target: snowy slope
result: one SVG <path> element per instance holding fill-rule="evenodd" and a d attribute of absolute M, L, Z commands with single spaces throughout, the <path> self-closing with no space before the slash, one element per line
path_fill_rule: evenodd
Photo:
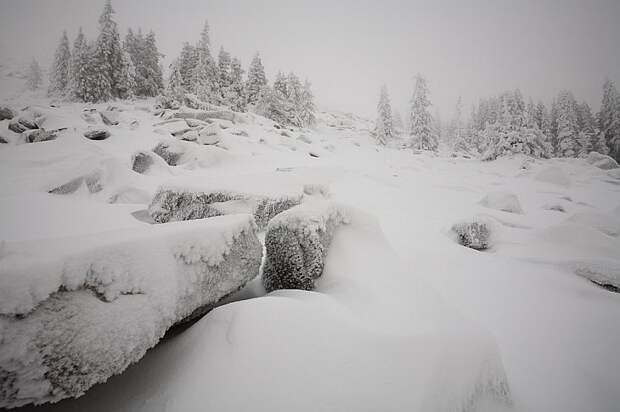
<path fill-rule="evenodd" d="M 164 166 L 148 175 L 131 171 L 133 153 L 152 150 L 160 141 L 174 139 L 156 132 L 158 119 L 146 110 L 150 102 L 119 103 L 122 123 L 108 127 L 113 136 L 103 141 L 88 141 L 81 135 L 90 125 L 80 117 L 83 105 L 69 104 L 50 110 L 46 120 L 56 127 L 70 127 L 54 141 L 20 145 L 1 122 L 0 134 L 8 134 L 11 143 L 0 146 L 0 226 L 3 240 L 8 242 L 100 233 L 107 230 L 142 228 L 149 201 L 159 186 L 230 190 L 260 194 L 299 193 L 307 183 L 327 186 L 334 200 L 363 210 L 357 224 L 338 231 L 330 250 L 326 270 L 315 292 L 283 291 L 219 307 L 183 333 L 157 346 L 141 362 L 80 398 L 33 410 L 335 410 L 452 410 L 611 411 L 620 403 L 620 362 L 615 354 L 620 344 L 620 297 L 583 277 L 595 269 L 599 280 L 617 277 L 620 238 L 615 233 L 620 203 L 620 182 L 617 172 L 602 170 L 575 158 L 532 161 L 517 156 L 486 163 L 375 147 L 365 122 L 350 115 L 321 113 L 315 130 L 281 130 L 269 120 L 247 114 L 244 123 L 224 126 L 219 144 L 206 146 L 184 141 L 188 154 L 179 166 Z M 450 231 L 452 224 L 477 217 L 493 222 L 491 249 L 481 253 L 458 245 Z M 100 171 L 102 190 L 92 194 L 84 187 L 71 195 L 51 195 L 47 191 L 92 171 Z M 486 206 L 482 200 L 495 193 L 512 194 L 518 201 L 522 213 L 512 213 Z M 8 102 L 18 109 L 33 102 Z M 513 406 L 506 404 L 508 386 Z M 261 294 L 255 290 L 243 297 Z"/>

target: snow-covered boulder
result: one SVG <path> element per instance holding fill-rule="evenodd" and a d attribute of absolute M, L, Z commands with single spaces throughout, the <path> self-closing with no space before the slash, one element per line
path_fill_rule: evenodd
<path fill-rule="evenodd" d="M 198 142 L 205 145 L 214 145 L 220 142 L 221 139 L 219 126 L 217 124 L 214 124 L 203 127 L 200 131 L 198 135 Z"/>
<path fill-rule="evenodd" d="M 0 135 L 0 144 L 7 144 L 9 143 L 8 139 Z"/>
<path fill-rule="evenodd" d="M 343 207 L 329 201 L 311 201 L 295 207 L 281 213 L 269 222 L 265 239 L 266 257 L 263 272 L 263 285 L 268 292 L 280 289 L 295 289 L 310 290 L 314 289 L 314 282 L 322 275 L 326 257 L 335 229 L 348 221 Z"/>
<path fill-rule="evenodd" d="M 571 182 L 570 178 L 567 175 L 562 169 L 556 166 L 552 166 L 544 169 L 538 173 L 535 177 L 536 180 L 543 182 L 565 187 L 570 186 Z"/>
<path fill-rule="evenodd" d="M 101 119 L 105 125 L 109 126 L 118 125 L 120 121 L 120 112 L 117 110 L 104 110 L 106 111 L 99 112 Z"/>
<path fill-rule="evenodd" d="M 162 173 L 166 174 L 169 173 L 169 169 L 167 163 L 159 156 L 149 151 L 139 151 L 132 156 L 131 165 L 132 163 L 132 170 L 138 173 L 143 174 L 149 174 Z"/>
<path fill-rule="evenodd" d="M 490 224 L 485 221 L 477 219 L 471 220 L 473 221 L 461 222 L 452 226 L 451 230 L 456 235 L 456 239 L 459 244 L 476 250 L 486 250 L 492 245 L 490 240 L 491 234 Z"/>
<path fill-rule="evenodd" d="M 566 263 L 566 266 L 576 274 L 583 277 L 604 288 L 616 292 L 620 292 L 620 261 L 609 259 L 589 259 L 587 260 L 578 260 Z"/>
<path fill-rule="evenodd" d="M 80 396 L 92 386 L 120 373 L 143 356 L 148 349 L 155 345 L 172 325 L 188 318 L 200 315 L 225 296 L 241 288 L 258 274 L 262 256 L 262 247 L 257 237 L 251 215 L 234 215 L 200 221 L 147 226 L 143 229 L 106 232 L 90 236 L 25 242 L 3 243 L 0 263 L 0 407 L 14 407 L 30 403 L 54 402 L 64 398 Z"/>
<path fill-rule="evenodd" d="M 56 139 L 57 135 L 56 131 L 48 131 L 44 129 L 37 129 L 33 130 L 28 130 L 22 133 L 23 138 L 26 143 L 34 143 L 48 141 Z"/>
<path fill-rule="evenodd" d="M 586 159 L 586 162 L 600 169 L 606 170 L 615 169 L 619 167 L 618 163 L 612 157 L 601 154 L 597 152 L 590 152 Z"/>
<path fill-rule="evenodd" d="M 148 208 L 150 216 L 158 223 L 164 223 L 172 221 L 178 221 L 200 219 L 216 216 L 241 213 L 248 213 L 253 215 L 259 228 L 265 228 L 270 220 L 278 214 L 299 204 L 303 196 L 291 196 L 287 195 L 275 196 L 264 196 L 223 190 L 203 191 L 187 190 L 183 188 L 163 187 L 158 190 Z"/>
<path fill-rule="evenodd" d="M 83 133 L 84 137 L 85 137 L 90 140 L 104 140 L 111 136 L 110 132 L 108 130 L 104 129 L 90 129 L 92 130 L 88 130 Z"/>
<path fill-rule="evenodd" d="M 14 115 L 13 111 L 9 108 L 9 107 L 4 106 L 0 107 L 0 121 L 5 120 L 9 120 L 13 119 Z"/>
<path fill-rule="evenodd" d="M 8 126 L 9 130 L 15 133 L 20 134 L 29 129 L 23 125 L 18 121 L 14 119 L 12 120 L 11 120 Z"/>
<path fill-rule="evenodd" d="M 481 205 L 485 207 L 502 211 L 511 213 L 522 214 L 523 212 L 522 208 L 519 201 L 518 197 L 514 194 L 506 192 L 491 192 L 486 195 L 480 202 Z"/>
<path fill-rule="evenodd" d="M 179 164 L 181 159 L 183 155 L 186 151 L 186 146 L 181 143 L 183 142 L 160 142 L 153 150 L 153 152 L 161 157 L 167 164 L 171 166 L 175 166 Z"/>
<path fill-rule="evenodd" d="M 244 115 L 230 111 L 224 110 L 214 110 L 210 111 L 179 112 L 174 115 L 175 118 L 188 119 L 195 119 L 205 121 L 213 119 L 217 119 L 229 121 L 234 124 L 241 123 L 247 123 Z"/>
<path fill-rule="evenodd" d="M 75 193 L 82 187 L 86 187 L 87 191 L 92 194 L 100 192 L 103 188 L 102 181 L 103 172 L 99 170 L 95 170 L 95 171 L 73 179 L 53 189 L 49 190 L 49 194 L 56 194 L 63 195 Z"/>

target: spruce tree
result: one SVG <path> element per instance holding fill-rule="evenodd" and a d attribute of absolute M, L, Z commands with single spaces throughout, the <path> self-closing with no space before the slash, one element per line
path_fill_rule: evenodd
<path fill-rule="evenodd" d="M 120 98 L 125 99 L 130 99 L 135 96 L 136 86 L 136 72 L 131 57 L 127 51 L 123 51 L 122 55 L 121 66 L 121 73 L 117 87 L 118 87 L 118 93 Z"/>
<path fill-rule="evenodd" d="M 297 109 L 299 114 L 298 116 L 301 121 L 301 127 L 309 127 L 313 125 L 316 121 L 315 113 L 316 109 L 314 102 L 314 96 L 311 90 L 311 84 L 309 80 L 305 80 L 301 93 L 300 101 Z"/>
<path fill-rule="evenodd" d="M 64 97 L 70 92 L 70 81 L 69 77 L 70 71 L 71 56 L 69 42 L 66 31 L 63 32 L 60 43 L 55 53 L 54 59 L 50 75 L 50 85 L 48 91 L 48 95 L 58 97 Z"/>
<path fill-rule="evenodd" d="M 33 58 L 30 63 L 26 77 L 26 86 L 29 91 L 34 91 L 40 88 L 42 84 L 42 71 L 36 59 Z"/>
<path fill-rule="evenodd" d="M 225 51 L 223 47 L 221 47 L 218 56 L 218 81 L 220 93 L 220 99 L 221 103 L 229 105 L 229 102 L 227 101 L 227 97 L 229 89 L 232 83 L 231 72 L 231 57 L 229 53 Z"/>
<path fill-rule="evenodd" d="M 92 85 L 93 89 L 89 91 L 93 101 L 104 101 L 108 100 L 112 97 L 119 97 L 119 92 L 118 85 L 121 77 L 122 63 L 122 52 L 119 33 L 116 22 L 113 19 L 114 12 L 110 0 L 106 0 L 103 11 L 99 20 L 99 34 L 93 49 L 91 66 L 96 74 L 92 78 Z"/>
<path fill-rule="evenodd" d="M 240 60 L 234 57 L 231 62 L 231 84 L 227 92 L 226 100 L 233 111 L 242 112 L 246 112 L 246 105 L 245 88 L 243 82 L 243 71 Z"/>
<path fill-rule="evenodd" d="M 264 68 L 261 61 L 259 53 L 256 53 L 250 65 L 248 72 L 248 77 L 246 85 L 246 90 L 247 104 L 254 105 L 258 102 L 261 90 L 267 85 L 267 80 L 265 74 Z"/>
<path fill-rule="evenodd" d="M 190 92 L 194 89 L 193 80 L 193 75 L 195 71 L 199 59 L 198 54 L 196 47 L 186 42 L 183 46 L 179 59 L 179 70 L 181 74 L 182 82 L 185 92 Z"/>
<path fill-rule="evenodd" d="M 557 139 L 557 155 L 564 157 L 576 157 L 579 151 L 578 136 L 579 130 L 575 99 L 570 91 L 564 90 L 558 96 L 558 102 Z"/>
<path fill-rule="evenodd" d="M 414 149 L 423 150 L 429 150 L 436 151 L 438 145 L 436 137 L 433 135 L 431 125 L 431 116 L 428 109 L 431 104 L 428 98 L 428 89 L 425 78 L 420 73 L 415 77 L 416 81 L 414 91 L 411 101 L 410 122 L 410 129 L 409 133 L 411 140 L 411 145 Z"/>
<path fill-rule="evenodd" d="M 205 23 L 197 48 L 198 61 L 193 74 L 193 92 L 203 101 L 214 104 L 219 104 L 221 95 L 219 88 L 217 67 L 210 51 L 209 26 L 207 21 Z"/>
<path fill-rule="evenodd" d="M 70 95 L 72 99 L 80 101 L 86 101 L 87 93 L 89 70 L 89 49 L 81 27 L 80 28 L 74 41 L 71 55 L 70 76 Z"/>
<path fill-rule="evenodd" d="M 610 156 L 614 157 L 620 163 L 620 95 L 614 83 L 608 79 L 603 86 L 603 95 L 600 112 L 598 117 L 599 121 L 599 130 L 603 133 Z"/>
<path fill-rule="evenodd" d="M 380 145 L 385 145 L 394 137 L 392 117 L 392 110 L 387 88 L 384 84 L 381 88 L 379 100 L 377 107 L 377 118 L 375 130 L 375 134 L 377 141 Z"/>
<path fill-rule="evenodd" d="M 182 102 L 184 97 L 185 91 L 183 84 L 183 79 L 181 71 L 181 63 L 179 59 L 177 59 L 171 64 L 170 69 L 170 74 L 167 85 L 166 94 L 174 99 L 178 102 Z"/>

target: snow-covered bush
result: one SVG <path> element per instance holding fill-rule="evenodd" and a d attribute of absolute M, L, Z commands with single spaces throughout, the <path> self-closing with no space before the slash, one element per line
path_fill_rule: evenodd
<path fill-rule="evenodd" d="M 488 223 L 483 221 L 473 220 L 474 221 L 463 222 L 453 225 L 451 230 L 456 234 L 458 243 L 464 246 L 477 250 L 487 250 L 490 246 L 490 237 L 491 231 Z"/>
<path fill-rule="evenodd" d="M 619 167 L 618 163 L 611 157 L 606 155 L 601 154 L 597 152 L 590 152 L 586 159 L 588 163 L 598 168 L 605 170 L 615 169 Z"/>
<path fill-rule="evenodd" d="M 522 208 L 519 201 L 518 197 L 514 194 L 506 192 L 493 192 L 487 194 L 480 202 L 481 205 L 489 208 L 507 212 L 511 213 L 522 214 L 523 212 Z"/>
<path fill-rule="evenodd" d="M 227 191 L 196 191 L 177 188 L 161 187 L 155 195 L 148 209 L 150 215 L 157 223 L 165 223 L 171 221 L 177 221 L 199 219 L 235 213 L 248 213 L 253 215 L 259 228 L 265 228 L 270 220 L 278 214 L 299 204 L 303 196 L 263 196 Z"/>
<path fill-rule="evenodd" d="M 236 215 L 189 223 L 183 222 L 79 237 L 3 244 L 0 273 L 0 407 L 14 407 L 33 402 L 40 403 L 80 396 L 93 385 L 120 373 L 143 356 L 147 350 L 158 342 L 172 325 L 189 317 L 199 315 L 223 297 L 237 290 L 258 275 L 262 256 L 262 247 L 256 235 L 252 218 L 247 215 Z"/>
<path fill-rule="evenodd" d="M 269 223 L 265 239 L 266 256 L 263 271 L 263 285 L 267 291 L 282 289 L 293 289 L 312 290 L 316 279 L 322 275 L 326 257 L 335 229 L 339 226 L 348 222 L 343 208 L 333 203 L 326 201 L 315 201 L 302 204 L 280 214 Z"/>

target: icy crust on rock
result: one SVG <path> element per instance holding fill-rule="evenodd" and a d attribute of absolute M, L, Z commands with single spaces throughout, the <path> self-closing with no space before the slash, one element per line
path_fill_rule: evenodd
<path fill-rule="evenodd" d="M 310 290 L 314 289 L 314 281 L 322 275 L 326 257 L 335 229 L 348 221 L 345 207 L 332 202 L 319 200 L 312 200 L 281 213 L 269 222 L 265 239 L 266 257 L 263 269 L 263 285 L 267 291 L 282 289 L 295 289 Z"/>
<path fill-rule="evenodd" d="M 169 327 L 189 317 L 201 314 L 201 308 L 209 307 L 223 297 L 237 290 L 258 275 L 262 256 L 262 247 L 256 235 L 253 219 L 248 215 L 235 215 L 194 222 L 181 222 L 163 226 L 149 226 L 142 230 L 109 232 L 96 237 L 65 238 L 54 241 L 4 243 L 0 255 L 0 407 L 11 407 L 33 402 L 40 403 L 80 396 L 91 386 L 119 373 L 142 357 L 147 350 L 158 342 Z"/>
<path fill-rule="evenodd" d="M 291 195 L 264 196 L 225 190 L 196 191 L 192 189 L 169 187 L 164 186 L 158 190 L 148 208 L 149 215 L 158 223 L 199 219 L 230 214 L 248 213 L 253 215 L 256 223 L 260 229 L 264 229 L 272 218 L 282 212 L 301 203 L 302 195 L 295 196 Z"/>

